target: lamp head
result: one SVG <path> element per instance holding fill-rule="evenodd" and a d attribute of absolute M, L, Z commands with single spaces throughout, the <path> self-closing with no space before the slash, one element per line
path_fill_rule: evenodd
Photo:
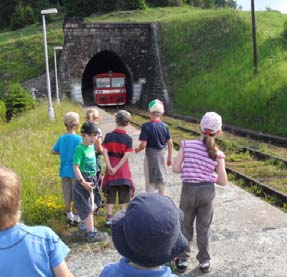
<path fill-rule="evenodd" d="M 41 15 L 55 14 L 59 13 L 58 12 L 56 8 L 50 8 L 52 9 L 41 10 Z"/>

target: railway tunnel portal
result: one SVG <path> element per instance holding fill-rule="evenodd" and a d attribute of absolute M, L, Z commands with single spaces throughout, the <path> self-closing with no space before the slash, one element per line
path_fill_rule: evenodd
<path fill-rule="evenodd" d="M 165 102 L 168 110 L 171 104 L 162 71 L 159 48 L 159 37 L 158 33 L 159 25 L 154 23 L 85 23 L 81 18 L 76 20 L 65 20 L 64 25 L 64 46 L 59 65 L 59 86 L 61 93 L 85 105 L 94 105 L 93 90 L 93 78 L 96 74 L 110 71 L 124 73 L 126 77 L 127 102 L 133 104 L 139 102 L 144 108 L 151 99 L 158 98 Z"/>

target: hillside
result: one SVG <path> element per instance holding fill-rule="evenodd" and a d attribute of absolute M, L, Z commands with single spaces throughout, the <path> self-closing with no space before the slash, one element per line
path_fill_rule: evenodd
<path fill-rule="evenodd" d="M 246 12 L 226 11 L 215 12 L 211 11 L 205 11 L 198 18 L 190 15 L 180 19 L 164 20 L 162 27 L 162 48 L 169 79 L 175 101 L 175 112 L 191 114 L 199 116 L 207 110 L 213 110 L 222 114 L 225 122 L 244 127 L 287 136 L 287 126 L 283 123 L 286 117 L 287 99 L 287 49 L 282 37 L 283 23 L 287 20 L 287 16 L 276 12 L 256 12 L 257 24 L 258 68 L 258 76 L 253 75 L 253 52 L 250 14 Z"/>
<path fill-rule="evenodd" d="M 224 122 L 266 132 L 287 136 L 287 125 L 283 124 L 287 116 L 287 48 L 282 37 L 283 23 L 287 20 L 287 16 L 276 12 L 257 12 L 258 72 L 258 76 L 253 76 L 253 57 L 250 13 L 246 12 L 230 10 L 201 10 L 188 7 L 178 8 L 161 8 L 138 11 L 116 12 L 85 19 L 91 22 L 101 21 L 108 22 L 149 22 L 157 20 L 161 23 L 161 55 L 165 68 L 168 83 L 174 102 L 174 110 L 178 113 L 184 113 L 196 116 L 201 116 L 203 112 L 210 110 L 216 111 L 223 115 Z M 43 41 L 41 25 L 40 24 L 16 32 L 0 33 L 0 45 L 1 49 L 0 58 L 1 67 L 0 96 L 7 80 L 13 80 L 22 81 L 38 75 L 44 72 L 44 64 Z M 52 45 L 63 44 L 63 35 L 61 27 L 62 19 L 58 22 L 48 26 L 48 41 L 52 64 Z"/>

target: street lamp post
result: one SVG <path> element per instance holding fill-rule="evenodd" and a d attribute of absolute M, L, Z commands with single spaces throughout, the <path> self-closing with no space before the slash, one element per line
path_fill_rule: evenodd
<path fill-rule="evenodd" d="M 46 68 L 47 89 L 48 95 L 48 116 L 51 121 L 53 121 L 55 117 L 52 103 L 51 89 L 49 72 L 48 53 L 47 45 L 46 30 L 46 26 L 45 15 L 52 14 L 57 14 L 57 9 L 53 8 L 54 9 L 41 10 L 42 20 L 43 25 L 44 43 L 45 56 Z"/>
<path fill-rule="evenodd" d="M 55 46 L 54 49 L 54 57 L 55 73 L 55 78 L 56 94 L 56 100 L 58 104 L 60 104 L 60 100 L 59 93 L 58 84 L 57 69 L 57 63 L 56 50 L 63 50 L 63 47 L 61 46 Z"/>

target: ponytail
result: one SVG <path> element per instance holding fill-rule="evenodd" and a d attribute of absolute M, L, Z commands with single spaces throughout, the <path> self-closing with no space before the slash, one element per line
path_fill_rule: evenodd
<path fill-rule="evenodd" d="M 214 136 L 208 135 L 204 135 L 203 140 L 204 145 L 206 146 L 209 158 L 210 158 L 215 161 L 217 157 L 217 149 L 215 141 Z"/>

